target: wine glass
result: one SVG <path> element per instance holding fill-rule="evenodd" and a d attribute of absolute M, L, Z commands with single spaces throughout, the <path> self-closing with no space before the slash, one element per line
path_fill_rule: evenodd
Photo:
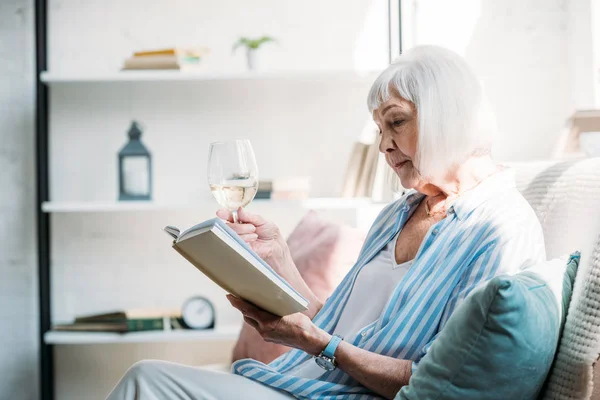
<path fill-rule="evenodd" d="M 258 185 L 258 170 L 253 149 L 249 140 L 232 140 L 234 141 L 216 142 L 210 144 L 208 164 L 208 180 L 212 194 L 218 203 L 232 212 L 234 223 L 238 222 L 237 211 L 239 207 L 244 207 L 252 201 L 257 191 Z"/>

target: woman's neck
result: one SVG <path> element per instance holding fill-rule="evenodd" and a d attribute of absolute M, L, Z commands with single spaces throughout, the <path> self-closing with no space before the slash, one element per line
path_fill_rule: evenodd
<path fill-rule="evenodd" d="M 427 183 L 415 189 L 431 198 L 433 203 L 440 201 L 449 201 L 461 195 L 466 191 L 471 189 L 478 185 L 483 180 L 497 171 L 498 167 L 493 161 L 490 156 L 473 157 L 469 158 L 468 160 L 446 176 L 445 179 L 438 182 L 433 182 Z"/>

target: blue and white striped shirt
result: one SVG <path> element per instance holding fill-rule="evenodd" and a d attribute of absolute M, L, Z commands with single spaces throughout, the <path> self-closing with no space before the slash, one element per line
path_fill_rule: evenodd
<path fill-rule="evenodd" d="M 476 285 L 502 273 L 513 273 L 545 259 L 545 253 L 542 229 L 534 212 L 515 187 L 512 171 L 506 170 L 494 175 L 457 199 L 449 209 L 447 217 L 431 227 L 425 236 L 411 267 L 394 290 L 379 318 L 371 324 L 345 340 L 357 347 L 386 356 L 413 361 L 413 371 L 456 307 Z M 295 349 L 281 356 L 268 365 L 251 359 L 238 360 L 232 367 L 233 372 L 304 399 L 365 399 L 380 398 L 375 393 L 363 386 L 339 368 L 330 372 L 324 371 L 318 379 L 309 379 L 293 376 L 289 372 L 302 363 L 313 361 L 308 353 Z M 374 222 L 355 265 L 313 319 L 314 324 L 331 334 L 335 333 L 337 323 L 359 272 L 402 228 L 425 196 L 412 190 L 400 199 L 386 207 Z"/>

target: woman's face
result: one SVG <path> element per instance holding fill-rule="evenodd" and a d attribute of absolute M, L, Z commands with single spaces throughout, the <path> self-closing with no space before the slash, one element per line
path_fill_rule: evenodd
<path fill-rule="evenodd" d="M 392 94 L 389 99 L 373 111 L 373 118 L 379 129 L 381 137 L 380 151 L 385 154 L 387 162 L 400 178 L 403 187 L 407 189 L 418 188 L 422 185 L 421 178 L 414 166 L 413 163 L 417 148 L 418 126 L 417 114 L 414 105 L 410 102 L 401 98 L 396 94 Z"/>

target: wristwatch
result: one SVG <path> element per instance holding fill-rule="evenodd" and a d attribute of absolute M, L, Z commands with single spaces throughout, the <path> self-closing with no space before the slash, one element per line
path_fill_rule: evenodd
<path fill-rule="evenodd" d="M 319 355 L 315 357 L 316 364 L 327 371 L 334 371 L 337 367 L 334 354 L 339 344 L 343 339 L 342 337 L 336 334 L 337 335 L 333 335 L 330 341 L 326 347 Z"/>

